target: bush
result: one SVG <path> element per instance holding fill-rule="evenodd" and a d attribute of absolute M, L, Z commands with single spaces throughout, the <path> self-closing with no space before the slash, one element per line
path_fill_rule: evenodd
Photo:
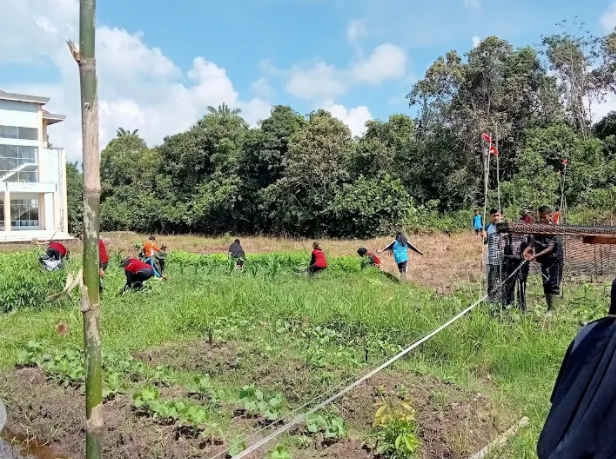
<path fill-rule="evenodd" d="M 40 251 L 35 251 L 7 254 L 0 253 L 0 312 L 7 312 L 26 307 L 43 307 L 47 296 L 52 293 L 56 293 L 62 290 L 67 274 L 62 270 L 50 272 L 46 271 L 40 266 L 38 258 L 41 254 Z"/>

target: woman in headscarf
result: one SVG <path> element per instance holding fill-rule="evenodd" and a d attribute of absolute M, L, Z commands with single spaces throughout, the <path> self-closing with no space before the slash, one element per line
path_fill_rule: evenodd
<path fill-rule="evenodd" d="M 570 344 L 563 361 L 551 397 L 552 406 L 540 436 L 537 449 L 539 459 L 616 459 L 616 437 L 613 433 L 616 417 L 616 278 L 611 287 L 611 305 L 607 316 L 584 326 Z"/>
<path fill-rule="evenodd" d="M 385 251 L 390 251 L 392 252 L 400 274 L 401 279 L 405 281 L 407 272 L 409 256 L 408 255 L 408 249 L 412 250 L 420 255 L 424 254 L 411 244 L 401 231 L 397 231 L 395 238 L 390 244 L 383 249 L 378 251 L 379 254 Z"/>

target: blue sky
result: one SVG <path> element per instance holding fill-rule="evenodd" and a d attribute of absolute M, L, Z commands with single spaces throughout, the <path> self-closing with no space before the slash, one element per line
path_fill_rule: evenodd
<path fill-rule="evenodd" d="M 358 134 L 368 118 L 385 118 L 395 112 L 411 113 L 403 97 L 435 58 L 452 48 L 465 53 L 473 47 L 473 38 L 497 35 L 517 46 L 540 42 L 540 35 L 557 32 L 556 23 L 577 16 L 593 34 L 602 34 L 616 23 L 616 10 L 610 0 L 586 2 L 546 0 L 435 0 L 428 2 L 393 0 L 238 0 L 231 2 L 207 0 L 109 0 L 99 1 L 97 14 L 102 144 L 111 138 L 117 127 L 138 128 L 150 143 L 160 142 L 163 136 L 187 127 L 205 112 L 205 106 L 225 102 L 242 108 L 251 124 L 266 116 L 270 104 L 289 104 L 304 114 L 318 107 L 329 108 Z M 77 0 L 8 0 L 8 13 L 0 19 L 0 27 L 8 32 L 0 40 L 0 89 L 27 92 L 52 97 L 50 108 L 68 113 L 70 119 L 56 132 L 65 145 L 78 149 L 79 104 L 76 67 L 67 54 L 64 38 L 77 38 Z"/>

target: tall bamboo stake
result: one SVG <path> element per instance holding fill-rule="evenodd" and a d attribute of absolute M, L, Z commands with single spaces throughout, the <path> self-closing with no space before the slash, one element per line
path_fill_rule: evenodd
<path fill-rule="evenodd" d="M 84 322 L 85 365 L 86 381 L 86 459 L 100 459 L 102 455 L 102 445 L 103 423 L 101 350 L 100 327 L 99 264 L 98 249 L 99 233 L 100 177 L 98 116 L 97 83 L 95 53 L 95 20 L 96 0 L 80 0 L 80 23 L 79 50 L 72 41 L 68 41 L 69 48 L 79 68 L 81 95 L 83 165 L 84 175 L 84 205 L 83 284 L 81 306 Z"/>

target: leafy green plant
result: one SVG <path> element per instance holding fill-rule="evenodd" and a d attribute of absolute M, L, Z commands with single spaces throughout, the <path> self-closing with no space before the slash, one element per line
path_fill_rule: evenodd
<path fill-rule="evenodd" d="M 50 360 L 52 357 L 50 354 L 45 354 L 45 347 L 42 343 L 35 341 L 29 341 L 24 348 L 20 350 L 17 360 L 17 366 L 40 366 L 46 361 Z"/>
<path fill-rule="evenodd" d="M 343 418 L 334 414 L 326 413 L 322 413 L 318 414 L 315 414 L 307 418 L 306 425 L 308 431 L 312 436 L 318 433 L 322 433 L 325 440 L 336 441 L 347 436 L 348 434 L 348 430 Z"/>
<path fill-rule="evenodd" d="M 197 397 L 202 399 L 206 399 L 211 405 L 219 406 L 226 395 L 222 389 L 217 389 L 213 384 L 209 376 L 195 376 L 192 383 L 189 387 L 189 395 Z"/>
<path fill-rule="evenodd" d="M 287 447 L 286 447 L 282 445 L 278 445 L 268 453 L 268 459 L 292 459 L 292 457 Z"/>
<path fill-rule="evenodd" d="M 284 402 L 281 394 L 277 394 L 270 398 L 266 398 L 261 390 L 256 388 L 254 384 L 243 386 L 240 392 L 240 400 L 243 404 L 244 409 L 250 416 L 261 416 L 268 422 L 273 422 L 278 420 L 282 417 L 282 413 L 284 408 Z"/>
<path fill-rule="evenodd" d="M 385 458 L 392 459 L 413 459 L 420 443 L 416 435 L 415 416 L 414 410 L 409 402 L 404 400 L 395 400 L 393 401 L 384 401 L 378 404 L 376 413 L 374 418 L 373 429 L 370 439 L 374 442 L 374 448 L 377 454 Z"/>

